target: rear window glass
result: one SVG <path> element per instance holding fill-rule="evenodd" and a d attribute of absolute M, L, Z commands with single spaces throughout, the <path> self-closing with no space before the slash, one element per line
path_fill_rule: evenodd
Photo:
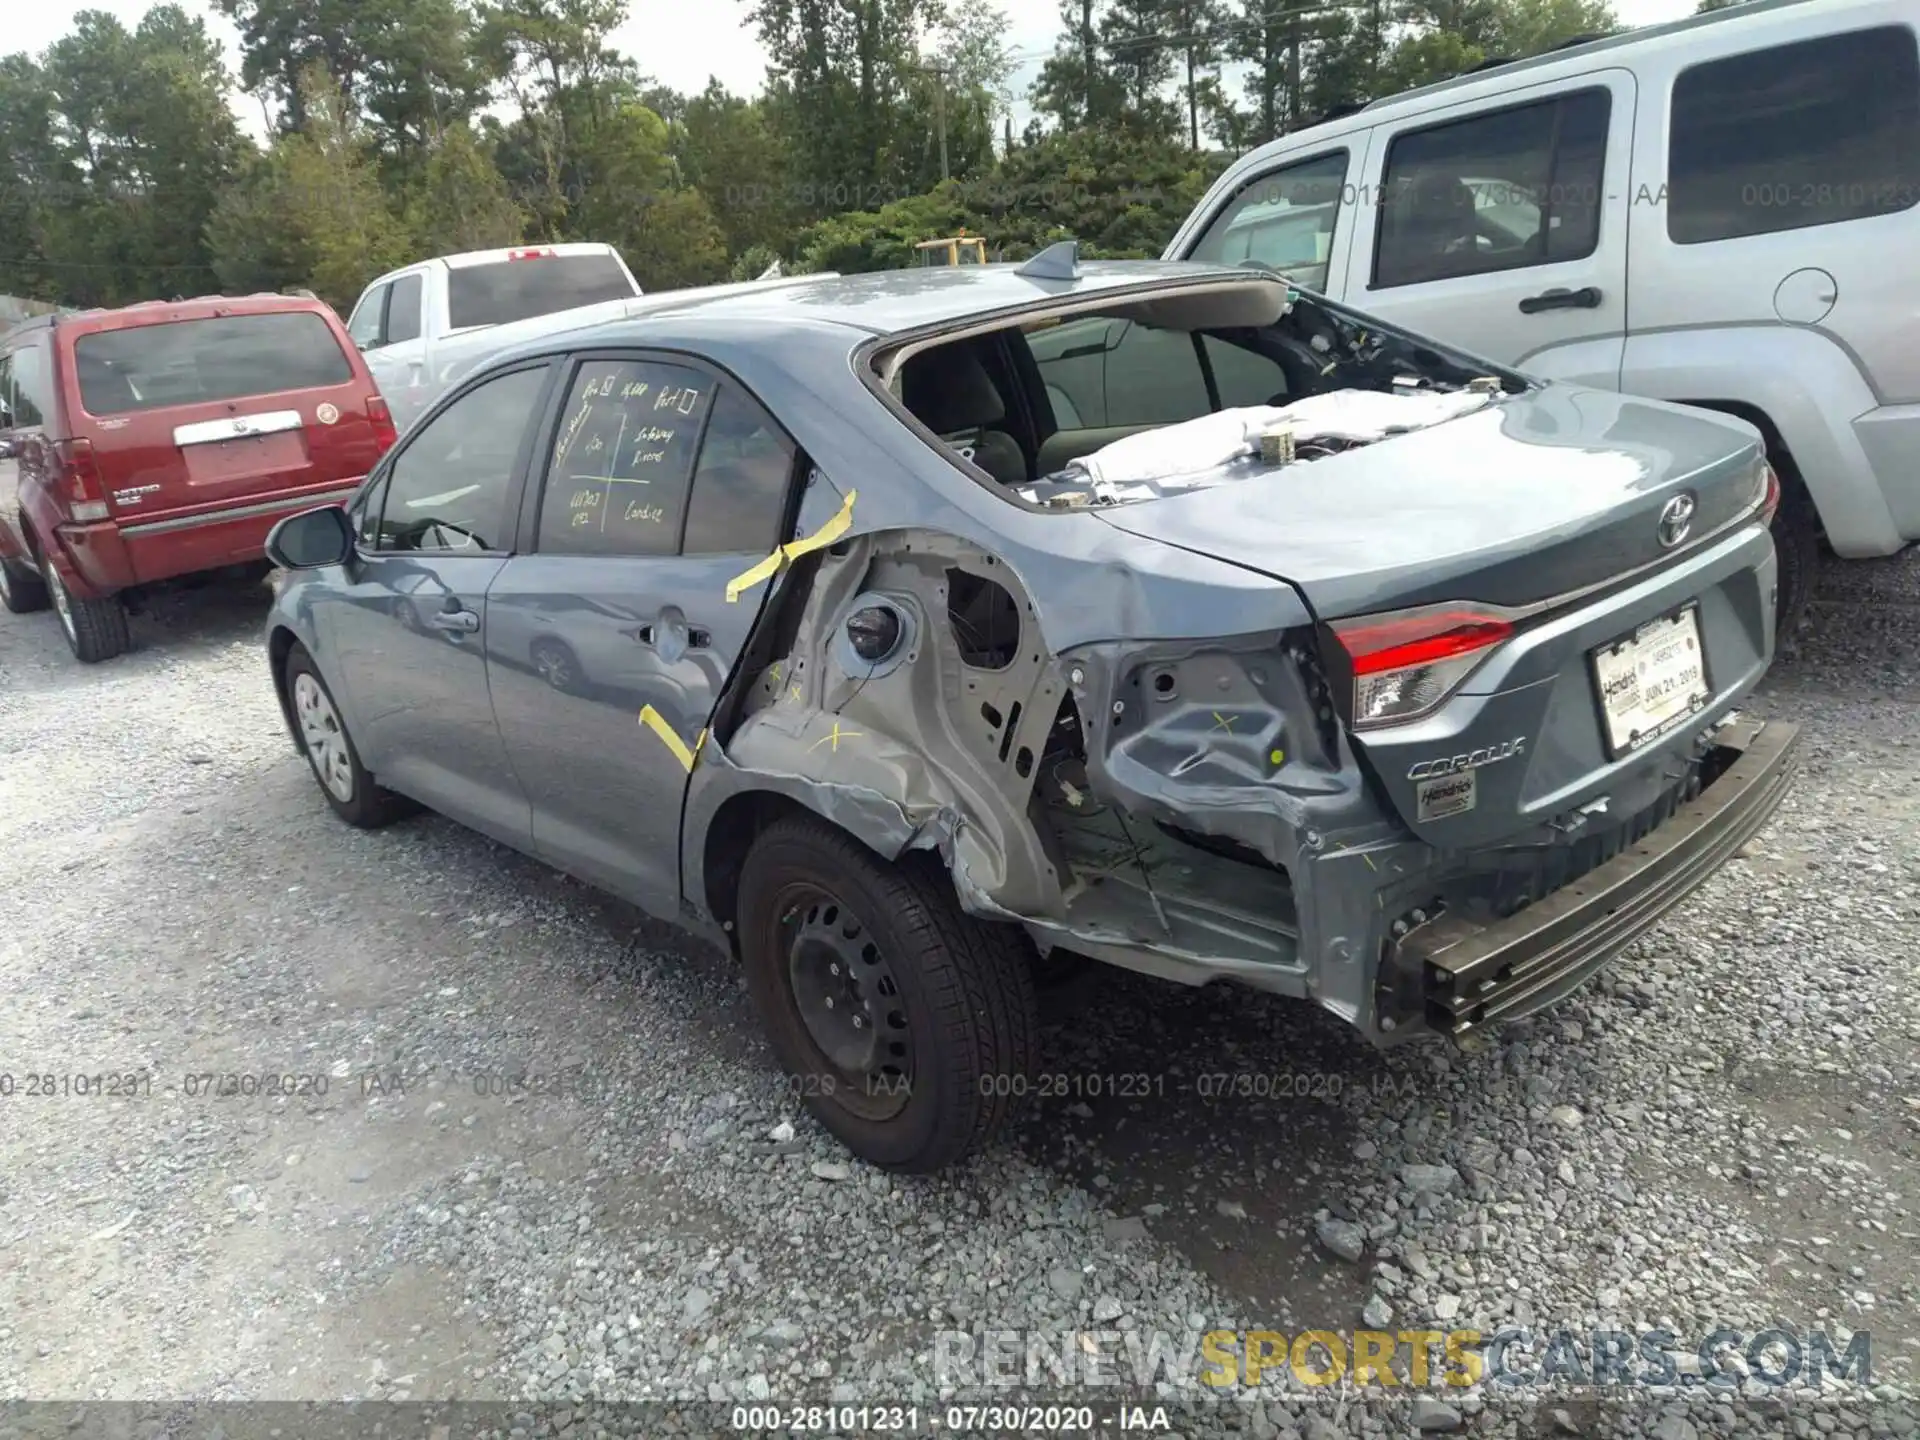
<path fill-rule="evenodd" d="M 637 292 L 615 256 L 601 255 L 546 256 L 451 268 L 449 276 L 449 322 L 453 329 L 509 323 L 595 303 L 631 297 Z"/>
<path fill-rule="evenodd" d="M 1814 39 L 1703 63 L 1681 73 L 1673 86 L 1668 230 L 1675 243 L 1692 244 L 1793 230 L 1898 213 L 1920 204 L 1920 52 L 1912 29 L 1890 26 Z"/>
<path fill-rule="evenodd" d="M 351 366 L 332 330 L 312 311 L 224 316 L 135 327 L 80 336 L 74 343 L 74 362 L 83 406 L 92 415 L 103 416 L 343 384 L 354 378 Z"/>

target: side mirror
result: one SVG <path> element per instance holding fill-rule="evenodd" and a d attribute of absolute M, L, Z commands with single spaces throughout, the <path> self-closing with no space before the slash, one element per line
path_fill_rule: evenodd
<path fill-rule="evenodd" d="M 274 565 L 286 570 L 308 569 L 343 563 L 351 553 L 353 537 L 345 509 L 338 505 L 329 505 L 293 515 L 279 522 L 268 535 L 265 547 L 266 556 Z"/>

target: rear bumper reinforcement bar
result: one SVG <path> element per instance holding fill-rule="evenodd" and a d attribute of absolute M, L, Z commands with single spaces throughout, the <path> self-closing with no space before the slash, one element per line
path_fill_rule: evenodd
<path fill-rule="evenodd" d="M 1483 925 L 1444 914 L 1405 936 L 1397 958 L 1419 968 L 1428 1026 L 1457 1038 L 1491 1023 L 1532 1014 L 1561 1000 L 1702 883 L 1763 827 L 1779 804 L 1797 766 L 1798 726 L 1780 722 L 1737 722 L 1715 738 L 1717 745 L 1738 755 L 1697 797 L 1635 845 L 1568 885 L 1505 919 Z"/>

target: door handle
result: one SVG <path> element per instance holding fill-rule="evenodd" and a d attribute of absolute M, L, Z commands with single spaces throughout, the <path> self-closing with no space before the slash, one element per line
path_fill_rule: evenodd
<path fill-rule="evenodd" d="M 433 627 L 448 631 L 460 633 L 474 633 L 480 628 L 480 618 L 477 613 L 469 610 L 444 610 L 432 616 L 430 622 Z"/>
<path fill-rule="evenodd" d="M 1602 291 L 1597 287 L 1589 286 L 1577 289 L 1558 288 L 1520 299 L 1518 307 L 1522 313 L 1533 314 L 1553 309 L 1596 308 L 1602 303 Z"/>
<path fill-rule="evenodd" d="M 623 633 L 643 645 L 651 646 L 655 645 L 656 633 L 655 626 L 649 623 L 627 629 Z M 688 648 L 695 649 L 709 648 L 712 644 L 710 631 L 701 628 L 689 627 L 686 633 Z"/>

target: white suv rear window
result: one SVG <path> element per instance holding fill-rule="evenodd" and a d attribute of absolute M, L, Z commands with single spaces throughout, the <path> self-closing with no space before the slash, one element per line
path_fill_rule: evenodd
<path fill-rule="evenodd" d="M 590 304 L 633 297 L 638 291 L 619 262 L 610 254 L 539 256 L 451 268 L 449 276 L 449 324 L 456 329 L 510 323 Z"/>
<path fill-rule="evenodd" d="M 91 415 L 102 416 L 341 385 L 353 379 L 352 367 L 332 330 L 318 314 L 304 311 L 223 316 L 154 324 L 81 335 L 74 343 L 74 361 L 83 406 Z"/>

